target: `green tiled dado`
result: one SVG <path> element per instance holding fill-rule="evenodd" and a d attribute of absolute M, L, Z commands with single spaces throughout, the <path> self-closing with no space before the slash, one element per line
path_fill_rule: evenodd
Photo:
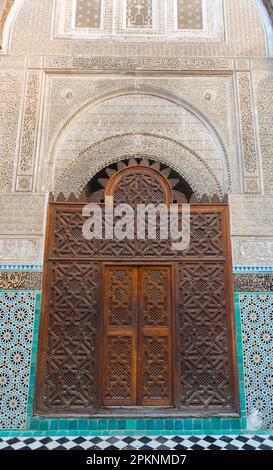
<path fill-rule="evenodd" d="M 31 430 L 72 431 L 83 432 L 88 430 L 97 431 L 99 435 L 102 431 L 107 431 L 111 433 L 126 432 L 129 434 L 137 432 L 143 433 L 144 432 L 166 433 L 177 432 L 191 433 L 198 432 L 208 432 L 237 431 L 244 428 L 244 423 L 243 419 L 234 419 L 220 418 L 212 417 L 214 418 L 194 419 L 139 419 L 135 420 L 127 419 L 110 419 L 106 418 L 94 419 L 61 419 L 57 420 L 35 419 L 30 420 L 29 426 Z"/>

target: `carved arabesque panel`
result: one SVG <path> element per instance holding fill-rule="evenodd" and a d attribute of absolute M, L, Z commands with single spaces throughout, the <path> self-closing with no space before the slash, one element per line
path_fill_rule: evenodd
<path fill-rule="evenodd" d="M 216 406 L 223 407 L 231 405 L 228 363 L 227 320 L 226 313 L 225 280 L 225 270 L 223 262 L 198 262 L 194 263 L 188 262 L 179 265 L 179 312 L 181 347 L 181 358 L 182 372 L 181 376 L 182 406 L 189 407 L 204 407 Z"/>
<path fill-rule="evenodd" d="M 91 407 L 96 404 L 96 352 L 97 330 L 97 296 L 99 267 L 97 263 L 80 263 L 59 261 L 51 267 L 51 285 L 49 302 L 48 335 L 47 356 L 45 374 L 44 406 L 49 408 L 72 409 Z"/>
<path fill-rule="evenodd" d="M 223 228 L 223 216 L 221 212 L 195 212 L 192 209 L 191 218 L 191 240 L 189 249 L 182 252 L 177 252 L 173 250 L 170 236 L 168 240 L 153 239 L 149 240 L 147 234 L 148 232 L 146 228 L 146 240 L 138 240 L 136 232 L 134 240 L 124 239 L 126 240 L 85 240 L 82 235 L 82 229 L 83 225 L 86 220 L 81 214 L 81 206 L 77 211 L 61 210 L 56 209 L 55 223 L 54 242 L 53 252 L 54 256 L 64 256 L 69 258 L 75 256 L 85 258 L 90 256 L 101 257 L 117 256 L 121 257 L 140 256 L 167 256 L 171 257 L 184 256 L 222 256 L 224 251 Z M 105 228 L 105 219 L 103 216 L 103 233 Z M 180 217 L 179 227 L 181 230 L 181 215 Z"/>
<path fill-rule="evenodd" d="M 168 400 L 169 394 L 170 365 L 169 362 L 169 341 L 168 336 L 152 336 L 144 335 L 143 356 L 143 402 L 154 400 L 152 401 L 161 400 Z"/>
<path fill-rule="evenodd" d="M 147 269 L 144 271 L 143 290 L 143 325 L 146 327 L 164 327 L 168 326 L 167 308 L 168 306 L 168 281 L 167 276 L 168 270 L 160 269 Z"/>
<path fill-rule="evenodd" d="M 125 203 L 133 205 L 137 203 L 138 204 L 147 204 L 147 202 L 154 204 L 164 203 L 165 201 L 164 192 L 162 186 L 155 178 L 149 175 L 141 174 L 137 175 L 133 174 L 130 174 L 124 177 L 116 189 L 114 193 L 114 200 L 116 204 Z"/>
<path fill-rule="evenodd" d="M 127 28 L 152 28 L 152 0 L 126 0 L 126 22 Z"/>

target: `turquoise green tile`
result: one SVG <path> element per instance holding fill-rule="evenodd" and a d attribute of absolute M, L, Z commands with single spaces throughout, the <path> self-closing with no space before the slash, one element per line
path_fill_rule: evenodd
<path fill-rule="evenodd" d="M 76 420 L 69 420 L 68 423 L 68 429 L 71 430 L 77 430 L 78 428 L 78 421 Z"/>
<path fill-rule="evenodd" d="M 241 425 L 240 421 L 241 420 L 237 419 L 238 420 L 234 419 L 230 421 L 231 425 L 231 430 L 234 429 L 238 430 L 239 428 L 240 430 Z"/>
<path fill-rule="evenodd" d="M 170 419 L 165 419 L 165 429 L 168 430 L 173 430 L 174 428 L 174 420 Z"/>
<path fill-rule="evenodd" d="M 175 430 L 180 430 L 180 431 L 184 429 L 184 421 L 182 420 L 175 420 L 174 424 L 175 428 Z"/>
<path fill-rule="evenodd" d="M 215 417 L 214 416 L 211 420 L 212 429 L 217 430 L 221 429 L 220 428 L 221 423 L 220 418 Z"/>
<path fill-rule="evenodd" d="M 184 428 L 185 430 L 189 430 L 193 429 L 193 424 L 191 419 L 186 419 L 184 424 Z"/>
<path fill-rule="evenodd" d="M 165 428 L 165 420 L 163 419 L 156 419 L 155 422 L 155 429 L 158 430 L 164 430 Z"/>
<path fill-rule="evenodd" d="M 82 430 L 87 430 L 88 426 L 88 421 L 85 419 L 80 419 L 79 424 L 79 429 Z"/>
<path fill-rule="evenodd" d="M 98 430 L 98 424 L 97 420 L 92 420 L 88 421 L 88 430 Z"/>
<path fill-rule="evenodd" d="M 31 421 L 30 424 L 30 429 L 35 430 L 35 429 L 39 429 L 39 422 L 33 421 Z"/>
<path fill-rule="evenodd" d="M 104 429 L 117 429 L 117 420 L 111 419 L 109 420 L 108 421 L 108 426 L 101 428 Z"/>
<path fill-rule="evenodd" d="M 145 424 L 144 420 L 142 420 L 138 419 L 137 422 L 137 429 L 140 430 L 140 429 L 143 430 L 145 429 Z"/>
<path fill-rule="evenodd" d="M 136 429 L 137 427 L 137 422 L 136 420 L 132 420 L 130 419 L 126 421 L 126 428 L 129 429 Z"/>
<path fill-rule="evenodd" d="M 107 430 L 105 429 L 109 428 L 110 424 L 109 423 L 113 420 L 108 420 L 107 422 L 107 418 L 103 418 L 105 419 L 99 419 L 97 423 L 98 429 L 101 430 Z"/>
<path fill-rule="evenodd" d="M 230 430 L 231 424 L 230 425 L 230 420 L 226 419 L 221 419 L 221 424 L 220 429 L 223 430 Z"/>
<path fill-rule="evenodd" d="M 148 430 L 154 430 L 155 428 L 155 421 L 151 419 L 147 419 L 149 420 L 146 420 L 146 423 L 145 428 Z"/>
<path fill-rule="evenodd" d="M 202 422 L 202 426 L 203 430 L 210 430 L 211 428 L 211 420 L 207 419 L 204 419 Z"/>
<path fill-rule="evenodd" d="M 68 429 L 68 420 L 62 420 L 64 419 L 60 420 L 59 425 L 59 429 Z"/>
<path fill-rule="evenodd" d="M 40 424 L 39 429 L 42 430 L 48 430 L 49 428 L 49 422 L 47 421 L 41 421 Z"/>
<path fill-rule="evenodd" d="M 201 430 L 202 428 L 202 424 L 201 420 L 199 420 L 195 419 L 194 421 L 193 419 L 193 429 L 196 430 Z"/>
<path fill-rule="evenodd" d="M 118 420 L 117 423 L 117 429 L 121 429 L 125 430 L 126 428 L 126 420 Z"/>

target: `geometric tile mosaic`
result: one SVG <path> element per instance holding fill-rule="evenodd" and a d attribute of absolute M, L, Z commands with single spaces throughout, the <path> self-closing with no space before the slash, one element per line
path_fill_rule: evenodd
<path fill-rule="evenodd" d="M 167 436 L 144 436 L 132 437 L 99 436 L 93 437 L 72 436 L 42 437 L 30 437 L 8 438 L 0 439 L 0 450 L 110 450 L 158 450 L 240 450 L 273 450 L 273 436 L 261 435 L 232 435 L 228 436 L 214 435 L 195 436 L 189 435 L 181 436 L 177 435 Z"/>
<path fill-rule="evenodd" d="M 269 429 L 273 430 L 273 293 L 260 294 L 256 293 L 239 294 L 239 303 L 242 331 L 243 354 L 245 385 L 246 406 L 247 416 L 258 417 L 257 428 L 259 427 L 259 420 L 262 429 Z"/>
<path fill-rule="evenodd" d="M 29 381 L 31 360 L 33 328 L 36 294 L 35 292 L 6 292 L 2 291 L 0 294 L 0 428 L 5 429 L 17 429 L 24 428 L 26 424 L 26 415 L 28 400 Z"/>
<path fill-rule="evenodd" d="M 89 430 L 99 437 L 101 431 L 117 435 L 120 429 L 123 435 L 127 435 L 147 429 L 151 436 L 152 430 L 166 432 L 169 436 L 175 428 L 180 434 L 220 431 L 231 434 L 246 429 L 245 419 L 243 413 L 241 419 L 214 418 L 208 419 L 157 419 L 127 420 L 99 419 L 84 420 L 80 419 L 76 426 L 76 420 L 57 419 L 53 420 L 39 420 L 31 418 L 34 383 L 39 321 L 39 305 L 40 293 L 36 291 L 0 291 L 0 429 L 18 430 L 26 428 L 31 430 L 37 434 L 40 430 L 49 432 L 50 438 L 57 429 L 58 432 L 77 429 L 78 436 L 82 430 Z M 243 347 L 243 357 L 238 359 L 240 384 L 244 382 L 244 390 L 241 394 L 241 405 L 245 394 L 247 415 L 251 415 L 256 409 L 262 420 L 261 429 L 273 429 L 273 355 L 272 351 L 273 337 L 273 294 L 237 293 L 234 298 L 238 307 L 237 328 L 238 355 Z M 34 337 L 34 344 L 32 344 L 34 318 L 35 316 Z M 241 319 L 242 339 L 239 325 Z M 240 368 L 241 362 L 245 369 Z"/>

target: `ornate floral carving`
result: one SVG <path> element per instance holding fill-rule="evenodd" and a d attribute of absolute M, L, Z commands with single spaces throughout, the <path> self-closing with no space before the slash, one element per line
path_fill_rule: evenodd
<path fill-rule="evenodd" d="M 273 260 L 273 239 L 264 239 L 257 236 L 256 238 L 251 238 L 247 237 L 241 238 L 234 238 L 233 243 L 234 257 L 236 264 L 240 264 L 244 265 L 249 263 L 254 264 L 261 265 L 268 264 L 272 264 Z"/>
<path fill-rule="evenodd" d="M 2 68 L 0 72 L 0 94 L 1 98 L 0 115 L 1 128 L 0 141 L 0 153 L 1 157 L 0 162 L 1 174 L 0 187 L 0 191 L 10 191 L 12 187 L 13 177 L 14 163 L 16 152 L 17 133 L 20 111 L 20 107 L 21 97 L 23 92 L 24 74 L 22 70 L 14 68 Z"/>
<path fill-rule="evenodd" d="M 249 175 L 257 174 L 258 168 L 256 145 L 253 110 L 252 101 L 250 79 L 249 74 L 242 72 L 238 74 L 238 83 L 240 106 L 240 118 L 242 137 L 242 144 L 243 162 L 245 174 L 251 174 Z"/>
<path fill-rule="evenodd" d="M 41 283 L 42 273 L 36 272 L 37 273 L 29 272 L 0 272 L 0 290 L 41 290 Z"/>
<path fill-rule="evenodd" d="M 254 84 L 256 95 L 256 101 L 259 130 L 259 136 L 263 167 L 264 185 L 265 192 L 268 194 L 273 194 L 273 171 L 272 148 L 272 133 L 273 111 L 273 71 L 272 62 L 267 64 L 264 70 L 258 70 L 254 71 Z"/>
<path fill-rule="evenodd" d="M 217 71 L 221 70 L 226 71 L 234 69 L 234 62 L 232 59 L 218 58 L 186 58 L 162 57 L 153 58 L 141 57 L 81 57 L 47 56 L 44 61 L 46 68 L 81 70 L 156 70 L 187 71 Z"/>
<path fill-rule="evenodd" d="M 233 236 L 264 236 L 272 237 L 273 229 L 273 198 L 269 196 L 246 196 L 241 195 L 235 196 L 230 196 L 231 210 L 232 232 Z"/>
<path fill-rule="evenodd" d="M 234 274 L 234 291 L 237 292 L 273 292 L 273 274 Z"/>
<path fill-rule="evenodd" d="M 0 233 L 7 235 L 13 234 L 22 235 L 32 234 L 39 235 L 43 235 L 43 225 L 44 205 L 45 195 L 29 194 L 10 194 L 0 194 Z"/>
<path fill-rule="evenodd" d="M 32 168 L 34 160 L 35 146 L 38 116 L 39 101 L 40 72 L 29 71 L 26 86 L 26 92 L 24 110 L 24 115 L 21 138 L 21 144 L 19 160 L 18 171 L 19 174 L 31 174 L 33 170 Z"/>
<path fill-rule="evenodd" d="M 126 0 L 126 23 L 128 28 L 152 28 L 152 14 L 153 10 L 152 5 L 152 0 Z"/>
<path fill-rule="evenodd" d="M 2 46 L 2 36 L 5 23 L 11 8 L 14 2 L 14 0 L 1 0 L 0 3 L 0 51 Z"/>
<path fill-rule="evenodd" d="M 90 178 L 106 165 L 132 156 L 141 155 L 155 160 L 159 160 L 168 165 L 182 175 L 198 195 L 207 194 L 211 195 L 216 194 L 224 194 L 219 182 L 207 164 L 196 154 L 181 144 L 169 138 L 157 136 L 141 134 L 124 134 L 126 135 L 111 137 L 91 146 L 82 152 L 79 158 L 70 164 L 60 176 L 54 187 L 55 192 L 62 192 L 67 196 L 73 191 L 78 196 Z M 141 154 L 142 149 L 145 149 L 145 155 Z"/>
<path fill-rule="evenodd" d="M 13 234 L 8 238 L 0 239 L 0 261 L 5 263 L 10 262 L 21 262 L 26 263 L 31 262 L 40 263 L 42 255 L 42 239 L 28 239 L 12 238 Z"/>

